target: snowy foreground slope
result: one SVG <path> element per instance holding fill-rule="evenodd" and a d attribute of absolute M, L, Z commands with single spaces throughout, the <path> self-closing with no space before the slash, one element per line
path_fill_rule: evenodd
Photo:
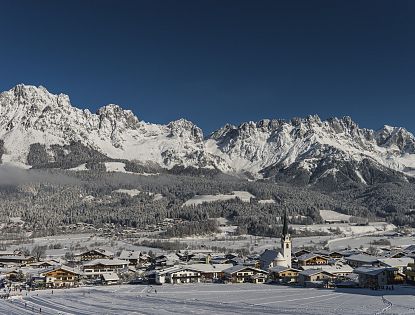
<path fill-rule="evenodd" d="M 33 314 L 32 308 L 37 314 L 41 308 L 42 314 L 78 314 L 82 315 L 103 314 L 286 314 L 290 315 L 299 314 L 319 315 L 324 314 L 351 314 L 355 315 L 372 314 L 415 314 L 415 289 L 402 287 L 392 291 L 375 291 L 359 289 L 345 289 L 340 291 L 285 287 L 281 286 L 255 285 L 245 284 L 241 285 L 203 284 L 172 286 L 174 285 L 155 286 L 151 288 L 147 286 L 122 286 L 83 288 L 64 290 L 54 290 L 53 296 L 50 290 L 30 293 L 28 297 L 0 301 L 0 314 Z"/>
<path fill-rule="evenodd" d="M 379 179 L 378 173 L 393 179 L 405 179 L 401 174 L 415 175 L 415 137 L 403 128 L 385 126 L 377 131 L 361 128 L 348 117 L 321 120 L 318 116 L 288 120 L 264 120 L 244 123 L 239 126 L 226 125 L 206 138 L 200 128 L 185 119 L 174 121 L 166 125 L 151 124 L 141 121 L 130 111 L 113 104 L 102 107 L 94 114 L 86 109 L 82 110 L 72 106 L 68 96 L 63 94 L 55 95 L 50 93 L 43 87 L 20 85 L 0 94 L 0 161 L 30 168 L 35 163 L 55 162 L 70 152 L 69 144 L 76 143 L 96 152 L 110 159 L 135 161 L 169 169 L 176 166 L 215 169 L 229 173 L 247 173 L 256 178 L 273 176 L 283 173 L 286 177 L 312 181 L 328 177 L 338 177 L 338 181 L 350 180 L 362 184 L 370 184 Z M 90 151 L 86 154 L 96 159 Z M 72 156 L 70 162 L 77 163 Z M 391 171 L 402 172 L 397 175 Z M 33 144 L 39 145 L 31 148 Z"/>

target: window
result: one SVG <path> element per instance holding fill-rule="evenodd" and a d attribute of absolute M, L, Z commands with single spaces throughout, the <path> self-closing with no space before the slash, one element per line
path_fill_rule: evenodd
<path fill-rule="evenodd" d="M 289 243 L 286 243 L 286 247 L 288 250 L 289 246 Z"/>

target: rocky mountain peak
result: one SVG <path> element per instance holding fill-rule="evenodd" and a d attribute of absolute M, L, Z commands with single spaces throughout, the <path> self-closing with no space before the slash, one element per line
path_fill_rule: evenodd
<path fill-rule="evenodd" d="M 398 178 L 392 172 L 415 173 L 415 140 L 413 135 L 403 128 L 385 126 L 377 131 L 361 128 L 348 116 L 323 120 L 317 114 L 288 120 L 276 119 L 266 119 L 242 123 L 238 126 L 228 124 L 214 132 L 205 140 L 202 130 L 189 120 L 181 119 L 162 125 L 141 122 L 132 112 L 114 104 L 103 106 L 94 115 L 88 109 L 79 109 L 72 106 L 68 96 L 64 94 L 54 95 L 41 86 L 20 85 L 0 94 L 0 138 L 3 161 L 26 164 L 38 160 L 37 155 L 42 155 L 42 161 L 54 160 L 54 155 L 77 149 L 73 156 L 80 155 L 80 151 L 87 150 L 82 156 L 124 160 L 133 160 L 156 163 L 162 167 L 171 168 L 176 166 L 218 169 L 227 172 L 242 174 L 248 173 L 257 178 L 285 175 L 306 182 L 314 182 L 328 177 L 343 181 L 349 180 L 365 184 L 374 182 L 373 174 L 388 174 L 380 178 Z"/>
<path fill-rule="evenodd" d="M 119 106 L 115 104 L 109 104 L 102 107 L 96 112 L 99 117 L 100 123 L 100 129 L 106 122 L 114 128 L 118 125 L 128 129 L 137 129 L 139 126 L 139 119 L 134 115 L 132 111 L 128 110 L 124 110 Z"/>
<path fill-rule="evenodd" d="M 193 123 L 192 122 L 185 119 L 181 119 L 174 121 L 170 122 L 167 126 L 170 130 L 170 136 L 172 137 L 176 137 L 187 138 L 197 143 L 201 142 L 204 140 L 203 131 Z"/>
<path fill-rule="evenodd" d="M 397 147 L 402 153 L 406 153 L 415 154 L 415 138 L 413 134 L 408 131 L 404 128 L 400 127 L 393 127 L 386 125 L 382 128 L 375 132 L 375 138 L 378 145 L 386 148 L 390 148 Z"/>

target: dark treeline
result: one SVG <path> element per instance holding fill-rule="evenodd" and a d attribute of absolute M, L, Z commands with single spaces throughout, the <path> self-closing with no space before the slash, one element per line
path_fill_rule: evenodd
<path fill-rule="evenodd" d="M 120 227 L 130 227 L 141 228 L 158 223 L 169 217 L 185 220 L 181 227 L 165 231 L 166 236 L 181 236 L 193 234 L 204 234 L 216 231 L 216 224 L 211 219 L 221 217 L 228 219 L 231 224 L 239 226 L 239 233 L 247 232 L 255 235 L 278 236 L 280 232 L 280 218 L 286 210 L 292 223 L 310 224 L 322 222 L 318 210 L 323 209 L 333 210 L 359 217 L 374 218 L 379 217 L 400 225 L 415 225 L 415 208 L 414 183 L 393 183 L 381 184 L 328 193 L 304 187 L 294 187 L 287 184 L 260 181 L 256 182 L 243 180 L 221 174 L 210 174 L 191 176 L 164 174 L 153 176 L 144 176 L 103 172 L 99 165 L 89 165 L 94 171 L 77 172 L 57 170 L 43 170 L 45 176 L 50 176 L 52 183 L 26 182 L 16 186 L 0 185 L 0 220 L 5 223 L 11 217 L 21 217 L 28 228 L 36 230 L 39 235 L 58 233 L 58 226 L 82 222 L 92 224 L 98 228 L 110 223 Z M 247 191 L 257 197 L 250 202 L 243 202 L 237 199 L 219 202 L 206 203 L 190 207 L 183 207 L 183 203 L 196 195 L 211 194 L 228 194 L 236 190 Z M 135 196 L 113 192 L 119 189 L 134 189 L 144 192 Z M 257 201 L 272 198 L 276 203 L 262 204 Z M 154 194 L 161 194 L 163 198 L 154 198 Z"/>

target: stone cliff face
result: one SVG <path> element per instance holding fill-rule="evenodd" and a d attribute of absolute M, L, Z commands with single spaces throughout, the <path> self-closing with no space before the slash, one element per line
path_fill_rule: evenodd
<path fill-rule="evenodd" d="M 377 131 L 361 128 L 349 117 L 322 120 L 317 116 L 293 119 L 289 121 L 264 119 L 258 122 L 247 122 L 238 126 L 226 125 L 205 139 L 201 129 L 189 121 L 182 119 L 161 125 L 142 122 L 130 111 L 113 104 L 101 107 L 96 114 L 72 106 L 68 96 L 63 94 L 55 95 L 50 93 L 43 87 L 20 85 L 0 94 L 0 135 L 3 163 L 13 163 L 24 166 L 29 164 L 28 157 L 31 145 L 36 143 L 42 147 L 42 154 L 56 160 L 56 146 L 61 146 L 63 153 L 74 143 L 94 151 L 111 159 L 120 159 L 154 163 L 165 168 L 171 168 L 176 166 L 217 169 L 229 173 L 249 173 L 255 178 L 267 177 L 298 180 L 305 184 L 321 181 L 348 181 L 364 184 L 368 184 L 381 180 L 406 180 L 404 173 L 411 176 L 415 169 L 415 140 L 413 134 L 402 128 L 386 126 Z"/>

